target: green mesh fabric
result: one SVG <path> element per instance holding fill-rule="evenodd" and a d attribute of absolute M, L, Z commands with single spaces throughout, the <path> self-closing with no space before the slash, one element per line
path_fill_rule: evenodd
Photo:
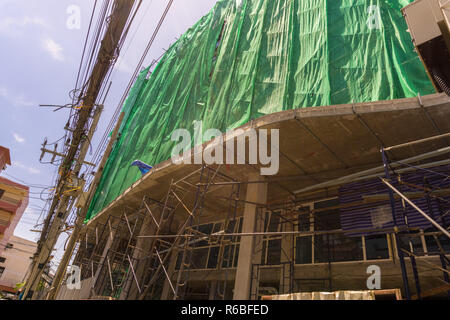
<path fill-rule="evenodd" d="M 148 69 L 141 73 L 124 106 L 126 116 L 120 130 L 121 135 L 110 156 L 90 207 L 87 219 L 91 219 L 141 177 L 139 170 L 129 165 L 136 159 L 155 165 L 169 159 L 175 143 L 171 141 L 171 133 L 179 127 L 193 131 L 193 120 L 202 120 L 204 129 L 217 128 L 223 132 L 240 126 L 260 116 L 291 109 L 402 98 L 433 93 L 434 89 L 415 51 L 400 9 L 413 0 L 220 0 L 208 15 L 204 17 L 171 46 L 147 80 Z"/>

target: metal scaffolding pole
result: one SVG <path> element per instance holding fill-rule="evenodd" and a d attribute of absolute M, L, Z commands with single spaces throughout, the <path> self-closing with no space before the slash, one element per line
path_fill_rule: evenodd
<path fill-rule="evenodd" d="M 410 200 L 405 196 L 391 184 L 385 179 L 381 179 L 385 185 L 386 184 L 390 189 L 390 194 L 393 191 L 397 194 L 403 199 L 417 211 L 426 219 L 444 234 L 448 237 L 450 238 L 450 233 L 444 228 L 434 220 L 416 205 Z"/>
<path fill-rule="evenodd" d="M 404 255 L 402 249 L 400 248 L 400 244 L 397 238 L 397 230 L 398 226 L 397 222 L 395 204 L 395 200 L 394 195 L 392 190 L 388 188 L 393 221 L 394 223 L 394 229 L 396 230 L 393 234 L 394 239 L 396 243 L 397 252 L 399 257 L 402 274 L 403 284 L 407 300 L 411 300 L 410 287 L 409 289 L 408 277 L 405 262 Z M 384 150 L 385 149 L 381 149 L 382 158 L 383 160 L 386 179 L 391 179 L 389 163 L 387 156 Z"/>
<path fill-rule="evenodd" d="M 228 212 L 226 222 L 234 215 L 235 220 L 240 201 L 238 191 L 236 197 L 233 190 L 246 183 L 237 181 L 227 182 L 214 182 L 214 177 L 219 174 L 220 166 L 218 170 L 207 169 L 217 172 L 211 179 L 208 175 L 208 182 L 204 184 L 200 173 L 200 183 L 192 183 L 200 169 L 171 184 L 166 195 L 160 201 L 147 197 L 143 198 L 141 209 L 149 216 L 147 217 L 156 228 L 155 234 L 145 235 L 137 235 L 136 239 L 147 239 L 152 242 L 151 249 L 145 252 L 148 256 L 139 260 L 136 264 L 128 260 L 131 270 L 127 275 L 133 278 L 138 287 L 141 299 L 149 298 L 158 299 L 161 287 L 161 280 L 166 282 L 167 289 L 172 290 L 175 299 L 179 299 L 191 293 L 192 286 L 186 291 L 193 260 L 192 250 L 195 244 L 201 241 L 207 240 L 220 242 L 221 250 L 218 260 L 224 262 L 225 257 L 223 248 L 227 239 L 240 237 L 277 236 L 307 236 L 371 232 L 394 233 L 394 239 L 404 231 L 418 231 L 419 227 L 410 227 L 406 222 L 406 227 L 399 222 L 395 212 L 395 201 L 400 198 L 404 202 L 410 204 L 402 193 L 396 189 L 389 188 L 391 173 L 389 169 L 389 160 L 382 149 L 383 165 L 385 177 L 382 181 L 389 184 L 388 189 L 394 224 L 394 228 L 372 228 L 353 230 L 343 230 L 309 231 L 252 232 L 244 233 L 236 231 L 236 227 L 232 230 L 227 230 L 226 223 L 224 232 L 215 232 L 207 235 L 195 229 L 204 204 L 205 198 L 214 199 L 219 198 L 208 194 L 208 187 L 215 186 L 228 187 L 233 188 L 231 197 L 220 197 L 229 203 L 231 208 Z M 411 298 L 403 252 L 399 240 L 396 245 L 402 271 L 402 276 L 407 298 Z M 170 258 L 177 259 L 173 252 L 181 248 L 182 260 L 181 267 L 178 271 L 178 278 L 174 281 L 175 269 L 171 271 L 167 264 Z M 169 217 L 179 213 L 179 217 L 187 220 L 177 221 L 177 233 L 173 234 L 172 228 L 167 228 L 169 221 Z M 148 263 L 148 259 L 152 263 L 145 276 L 139 276 L 135 272 L 139 264 Z M 420 296 L 419 272 L 415 259 L 411 259 L 417 290 Z M 286 262 L 282 269 L 283 275 L 281 281 L 285 287 L 289 280 L 285 273 L 293 272 L 293 268 L 289 268 L 287 264 L 292 262 Z M 437 152 L 412 158 L 409 160 L 423 159 L 443 154 L 450 151 L 442 149 Z M 262 210 L 272 211 L 267 205 L 252 203 Z M 219 297 L 225 298 L 227 275 Z M 283 214 L 278 214 L 285 223 L 294 223 Z M 131 230 L 130 224 L 125 216 L 124 221 L 126 229 Z M 291 208 L 299 205 L 289 202 L 285 206 Z M 198 190 L 192 201 L 193 186 Z M 445 230 L 440 229 L 435 234 L 443 234 Z M 356 202 L 344 206 L 358 206 Z M 375 202 L 380 200 L 372 199 L 367 202 Z M 252 181 L 248 183 L 261 183 L 258 181 Z M 218 262 L 218 271 L 222 265 Z M 400 196 L 395 196 L 395 189 Z M 365 177 L 357 175 L 357 179 Z M 432 234 L 427 232 L 421 236 Z M 158 216 L 161 209 L 162 215 Z M 293 260 L 296 254 L 292 254 Z M 235 206 L 230 205 L 233 201 Z"/>

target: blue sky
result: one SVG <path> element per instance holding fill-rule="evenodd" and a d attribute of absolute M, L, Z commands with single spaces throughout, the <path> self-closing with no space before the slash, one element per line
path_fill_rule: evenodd
<path fill-rule="evenodd" d="M 15 231 L 15 235 L 34 241 L 38 239 L 39 234 L 29 231 L 38 220 L 45 202 L 39 199 L 44 186 L 49 186 L 53 184 L 57 167 L 39 162 L 41 144 L 47 136 L 49 142 L 54 142 L 64 135 L 64 127 L 68 118 L 68 111 L 62 110 L 54 113 L 52 109 L 38 107 L 39 104 L 65 104 L 71 102 L 67 93 L 74 88 L 80 60 L 94 0 L 0 0 L 0 144 L 10 149 L 13 164 L 1 175 L 12 180 L 31 185 L 30 204 Z M 167 3 L 167 0 L 144 0 L 140 11 L 136 17 L 122 51 L 120 60 L 116 66 L 112 79 L 113 83 L 93 144 L 94 151 L 107 126 L 152 33 Z M 162 54 L 164 50 L 214 6 L 217 0 L 175 0 L 175 1 L 144 64 L 147 65 Z M 81 29 L 67 29 L 67 21 L 69 17 L 67 10 L 70 5 L 77 5 L 81 10 Z M 66 238 L 62 237 L 57 245 L 59 258 Z M 98 0 L 98 8 L 102 1 Z"/>

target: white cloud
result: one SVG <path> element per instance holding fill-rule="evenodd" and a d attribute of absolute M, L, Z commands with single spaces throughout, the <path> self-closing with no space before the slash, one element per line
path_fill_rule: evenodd
<path fill-rule="evenodd" d="M 41 172 L 41 171 L 35 168 L 31 167 L 29 167 L 19 162 L 13 162 L 13 166 L 21 169 L 26 171 L 31 174 L 40 174 Z"/>
<path fill-rule="evenodd" d="M 19 143 L 23 144 L 25 141 L 25 139 L 18 134 L 17 133 L 13 133 L 14 139 Z"/>
<path fill-rule="evenodd" d="M 42 45 L 45 51 L 46 50 L 52 57 L 52 58 L 58 61 L 64 61 L 65 59 L 63 52 L 63 48 L 51 38 L 47 38 L 43 40 Z"/>
<path fill-rule="evenodd" d="M 36 105 L 36 103 L 28 99 L 22 94 L 14 94 L 9 91 L 7 87 L 1 86 L 0 87 L 0 98 L 4 99 L 8 102 L 15 106 L 31 107 Z"/>
<path fill-rule="evenodd" d="M 120 55 L 116 62 L 115 67 L 115 69 L 119 71 L 127 74 L 131 74 L 133 73 L 133 69 L 130 67 L 126 60 L 121 57 Z"/>
<path fill-rule="evenodd" d="M 26 28 L 31 26 L 36 27 L 36 26 L 46 28 L 47 24 L 44 19 L 37 17 L 33 17 L 25 16 L 21 18 L 9 17 L 5 17 L 0 20 L 0 33 L 6 36 L 15 37 L 23 34 Z"/>
<path fill-rule="evenodd" d="M 19 95 L 13 98 L 13 104 L 17 106 L 22 106 L 29 107 L 34 106 L 37 104 L 32 101 L 29 100 L 22 94 Z"/>
<path fill-rule="evenodd" d="M 8 96 L 8 92 L 7 88 L 3 87 L 0 87 L 0 97 L 7 98 Z"/>
<path fill-rule="evenodd" d="M 40 170 L 37 169 L 32 167 L 28 167 L 28 172 L 32 174 L 40 174 Z"/>

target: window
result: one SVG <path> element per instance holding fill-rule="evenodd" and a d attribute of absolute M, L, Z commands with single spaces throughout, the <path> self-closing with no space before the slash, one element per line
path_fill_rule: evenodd
<path fill-rule="evenodd" d="M 233 265 L 236 269 L 238 265 L 238 261 L 239 253 L 240 245 L 238 244 L 236 244 L 234 259 Z"/>
<path fill-rule="evenodd" d="M 214 227 L 214 224 L 208 224 L 204 225 L 201 225 L 193 228 L 203 234 L 208 235 L 210 235 L 211 234 Z M 199 241 L 194 244 L 193 243 L 193 247 L 207 247 L 209 244 L 208 240 L 201 240 L 203 241 Z"/>
<path fill-rule="evenodd" d="M 387 236 L 386 234 L 382 234 L 380 235 L 366 236 L 365 239 L 366 254 L 367 260 L 388 259 L 389 257 L 389 252 L 388 247 Z"/>
<path fill-rule="evenodd" d="M 224 243 L 223 258 L 219 257 L 220 251 L 221 238 L 216 238 L 212 237 L 206 240 L 191 240 L 190 246 L 191 246 L 192 257 L 190 265 L 190 269 L 196 270 L 211 269 L 215 269 L 218 267 L 219 261 L 222 261 L 222 268 L 230 268 L 237 267 L 238 256 L 239 252 L 239 237 L 233 236 L 223 237 Z M 230 220 L 224 231 L 224 222 L 220 222 L 201 225 L 194 227 L 195 230 L 204 234 L 209 235 L 223 231 L 226 233 L 240 233 L 242 230 L 242 217 L 235 220 Z M 176 270 L 180 269 L 183 256 L 183 250 L 181 250 L 177 256 Z M 182 239 L 180 246 L 182 249 L 184 246 L 184 242 Z M 189 256 L 186 256 L 186 263 L 189 263 Z"/>
<path fill-rule="evenodd" d="M 239 250 L 236 247 L 236 245 L 227 245 L 226 247 L 225 245 L 222 263 L 222 268 L 231 268 L 237 266 L 237 258 L 236 249 Z"/>
<path fill-rule="evenodd" d="M 271 213 L 267 212 L 266 214 L 266 218 L 264 222 L 264 230 L 267 232 L 278 232 L 280 228 L 280 213 L 278 212 Z"/>
<path fill-rule="evenodd" d="M 0 199 L 1 199 L 5 191 L 6 190 L 0 189 Z"/>
<path fill-rule="evenodd" d="M 317 249 L 315 253 L 315 262 L 328 262 L 351 261 L 356 261 L 363 260 L 362 240 L 361 237 L 349 237 L 342 234 L 328 234 L 326 235 L 320 235 L 315 237 L 315 248 Z"/>
<path fill-rule="evenodd" d="M 268 240 L 263 242 L 263 249 L 262 264 L 265 265 L 279 265 L 281 262 L 281 239 L 276 239 L 274 240 Z"/>
<path fill-rule="evenodd" d="M 364 259 L 364 251 L 362 237 L 350 237 L 340 233 L 330 234 L 302 235 L 296 237 L 295 248 L 295 264 L 302 264 L 351 261 L 360 261 Z M 300 208 L 298 218 L 297 231 L 301 232 L 328 231 L 340 230 L 341 226 L 339 204 L 340 206 L 339 198 L 317 202 L 307 208 Z M 310 211 L 311 207 L 315 211 Z"/>
<path fill-rule="evenodd" d="M 215 246 L 217 247 L 212 247 L 210 248 L 209 257 L 207 268 L 210 269 L 216 269 L 217 267 L 219 254 L 220 248 L 219 246 Z"/>
<path fill-rule="evenodd" d="M 0 267 L 0 278 L 1 278 L 3 273 L 5 269 L 5 267 Z"/>
<path fill-rule="evenodd" d="M 300 213 L 298 216 L 298 231 L 311 231 L 311 225 L 310 212 L 309 208 L 303 209 L 305 208 L 302 208 Z"/>
<path fill-rule="evenodd" d="M 333 209 L 333 207 L 339 206 L 339 199 L 332 199 L 334 200 L 329 200 L 321 202 L 315 203 L 314 206 L 315 213 L 314 216 L 314 225 L 315 231 L 325 231 L 336 230 L 341 228 L 340 219 L 339 209 Z"/>
<path fill-rule="evenodd" d="M 221 222 L 217 223 L 214 224 L 213 233 L 217 233 L 223 230 L 223 223 Z"/>
<path fill-rule="evenodd" d="M 295 250 L 295 264 L 308 264 L 312 263 L 312 236 L 300 236 L 296 237 Z M 312 220 L 310 211 L 309 207 L 305 208 L 300 208 L 299 211 L 297 229 L 301 232 L 307 232 L 313 230 Z"/>
<path fill-rule="evenodd" d="M 4 257 L 0 257 L 0 263 L 4 263 L 6 260 L 6 258 Z"/>
<path fill-rule="evenodd" d="M 208 256 L 209 250 L 209 248 L 201 248 L 199 249 L 193 250 L 192 256 L 191 267 L 193 269 L 206 269 Z"/>
<path fill-rule="evenodd" d="M 178 252 L 178 255 L 175 269 L 178 270 L 180 270 L 183 257 L 183 251 L 179 251 L 181 252 Z M 182 244 L 181 247 L 183 247 Z"/>
<path fill-rule="evenodd" d="M 424 231 L 422 230 L 420 231 L 413 231 L 409 234 L 404 234 L 397 236 L 396 240 L 399 247 L 411 252 L 411 244 L 413 252 L 414 253 L 421 255 L 425 254 L 429 256 L 437 255 L 441 254 L 442 250 L 446 252 L 450 251 L 450 241 L 447 237 L 443 236 L 438 236 L 438 243 L 433 235 L 428 235 L 424 236 L 420 234 Z"/>
<path fill-rule="evenodd" d="M 12 243 L 7 243 L 5 250 L 6 249 L 12 249 L 14 247 Z"/>
<path fill-rule="evenodd" d="M 450 250 L 450 240 L 446 237 L 442 235 L 438 237 L 439 245 L 436 241 L 434 237 L 432 236 L 425 236 L 426 245 L 427 247 L 427 251 L 428 255 L 439 255 L 441 251 L 440 250 L 439 243 L 442 248 L 445 252 L 449 252 Z"/>
<path fill-rule="evenodd" d="M 224 247 L 224 250 L 222 262 L 222 268 L 233 268 L 237 267 L 240 242 L 240 237 L 233 236 L 228 237 L 224 237 L 223 240 L 231 243 Z M 242 218 L 237 218 L 239 219 L 229 221 L 225 231 L 227 233 L 241 233 L 242 229 Z"/>
<path fill-rule="evenodd" d="M 402 248 L 408 251 L 411 251 L 411 247 L 410 244 L 412 245 L 412 249 L 414 253 L 424 253 L 424 247 L 420 235 L 419 231 L 415 232 L 410 231 L 413 234 L 404 234 L 400 235 L 396 238 L 400 248 Z"/>
<path fill-rule="evenodd" d="M 306 237 L 297 237 L 296 242 L 296 255 L 295 259 L 296 264 L 308 264 L 312 263 L 312 239 L 311 235 Z"/>
<path fill-rule="evenodd" d="M 354 261 L 363 260 L 363 254 L 362 241 L 361 237 L 349 237 L 343 234 L 326 234 L 322 235 L 316 235 L 314 238 L 315 247 L 314 262 L 324 263 L 325 262 Z M 314 204 L 314 231 L 331 231 L 341 229 L 339 205 L 340 203 L 338 198 L 319 202 Z"/>
<path fill-rule="evenodd" d="M 263 236 L 262 250 L 261 265 L 279 265 L 281 262 L 281 243 L 282 245 L 281 235 L 274 236 Z M 266 212 L 264 223 L 264 232 L 277 232 L 281 231 L 281 223 L 280 212 Z"/>

